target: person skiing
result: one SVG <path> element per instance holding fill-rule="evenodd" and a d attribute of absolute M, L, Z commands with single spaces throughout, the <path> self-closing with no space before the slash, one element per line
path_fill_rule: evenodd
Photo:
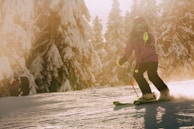
<path fill-rule="evenodd" d="M 149 32 L 148 27 L 148 25 L 146 21 L 143 17 L 136 17 L 134 20 L 132 30 L 130 36 L 130 38 L 125 49 L 125 52 L 123 56 L 118 62 L 118 64 L 122 66 L 128 59 L 132 54 L 134 50 L 135 54 L 136 62 L 136 66 L 133 75 L 142 93 L 142 97 L 139 98 L 138 101 L 151 101 L 156 100 L 155 96 L 152 92 L 148 82 L 146 80 L 143 75 L 147 70 L 148 77 L 149 79 L 160 92 L 160 95 L 159 100 L 170 100 L 170 93 L 169 89 L 166 84 L 162 81 L 157 72 L 158 66 L 158 56 L 155 49 L 155 41 L 153 35 Z"/>

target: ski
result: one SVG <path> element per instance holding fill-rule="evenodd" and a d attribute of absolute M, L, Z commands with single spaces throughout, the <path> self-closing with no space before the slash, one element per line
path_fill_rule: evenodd
<path fill-rule="evenodd" d="M 115 101 L 112 103 L 116 106 L 123 106 L 133 104 L 131 103 L 123 103 L 119 101 Z"/>
<path fill-rule="evenodd" d="M 137 105 L 149 104 L 162 102 L 172 101 L 170 100 L 159 100 L 145 101 L 140 101 L 136 100 L 132 103 L 124 103 L 119 101 L 115 101 L 112 103 L 116 106 L 123 106 L 134 105 L 139 106 Z"/>
<path fill-rule="evenodd" d="M 137 100 L 132 103 L 135 105 L 139 105 L 151 103 L 161 102 L 159 100 L 155 100 L 143 101 L 141 101 Z"/>

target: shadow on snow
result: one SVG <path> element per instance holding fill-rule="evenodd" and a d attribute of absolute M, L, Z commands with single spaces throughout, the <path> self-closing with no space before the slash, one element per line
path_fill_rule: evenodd
<path fill-rule="evenodd" d="M 145 129 L 154 129 L 158 128 L 173 129 L 177 129 L 180 127 L 185 127 L 190 128 L 191 126 L 194 127 L 194 100 L 186 100 L 184 101 L 164 102 L 153 104 L 143 105 L 137 106 L 134 108 L 138 111 L 137 112 L 142 110 L 143 108 L 143 112 L 140 116 L 144 118 Z M 137 118 L 137 117 L 138 112 L 134 117 Z"/>

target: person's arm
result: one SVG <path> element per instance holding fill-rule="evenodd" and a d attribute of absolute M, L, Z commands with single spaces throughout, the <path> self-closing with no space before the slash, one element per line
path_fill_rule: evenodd
<path fill-rule="evenodd" d="M 154 47 L 155 45 L 155 41 L 154 37 L 150 32 L 149 35 L 149 39 L 147 45 L 151 47 Z"/>
<path fill-rule="evenodd" d="M 132 53 L 133 49 L 132 42 L 130 41 L 129 40 L 125 49 L 125 52 L 123 56 L 119 61 L 119 64 L 122 65 L 123 64 L 128 60 Z"/>

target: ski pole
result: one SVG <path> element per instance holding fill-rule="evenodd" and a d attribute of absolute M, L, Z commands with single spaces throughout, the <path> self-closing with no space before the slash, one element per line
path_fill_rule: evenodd
<path fill-rule="evenodd" d="M 130 83 L 137 97 L 139 97 L 137 92 L 135 88 L 132 80 L 130 80 Z"/>
<path fill-rule="evenodd" d="M 133 80 L 130 80 L 130 84 L 132 87 L 137 97 L 139 97 L 137 92 L 132 81 Z M 122 65 L 119 64 L 119 60 L 116 60 L 117 67 L 118 66 L 121 68 L 126 68 L 124 67 L 126 66 Z M 138 72 L 138 71 L 137 70 L 137 72 Z"/>

